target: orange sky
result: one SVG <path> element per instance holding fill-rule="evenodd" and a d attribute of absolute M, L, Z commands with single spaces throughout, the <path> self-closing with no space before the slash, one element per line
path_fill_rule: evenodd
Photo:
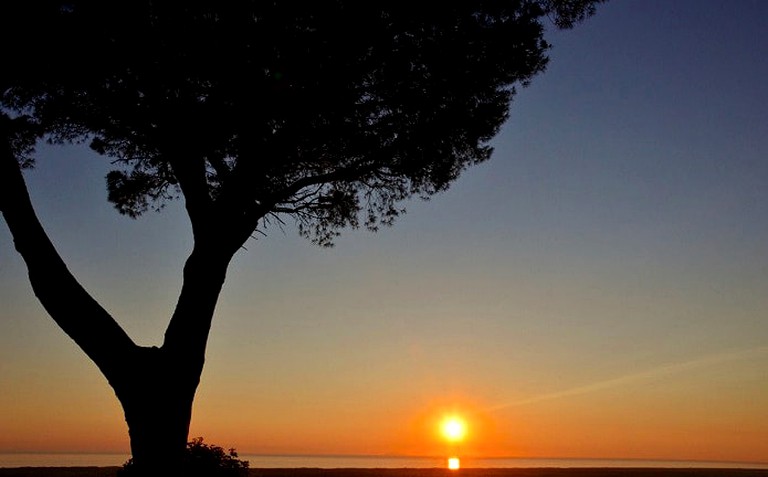
<path fill-rule="evenodd" d="M 581 457 L 671 459 L 721 461 L 761 461 L 768 452 L 768 418 L 768 397 L 764 391 L 764 368 L 768 347 L 641 372 L 636 375 L 558 391 L 525 396 L 506 402 L 489 402 L 484 390 L 456 387 L 452 396 L 439 397 L 441 390 L 430 386 L 403 399 L 403 389 L 373 387 L 370 393 L 351 395 L 348 403 L 339 397 L 351 390 L 306 389 L 312 400 L 294 394 L 292 401 L 279 397 L 281 390 L 253 381 L 237 384 L 232 377 L 212 377 L 219 367 L 212 362 L 196 403 L 192 435 L 204 435 L 207 441 L 238 448 L 241 453 L 444 455 L 455 454 L 467 457 Z M 0 398 L 0 407 L 14 410 L 3 414 L 0 450 L 13 451 L 125 452 L 128 445 L 119 407 L 100 376 L 87 362 L 78 364 L 90 371 L 39 368 Z M 467 436 L 458 444 L 448 443 L 438 430 L 443 416 L 456 414 L 467 421 Z M 371 396 L 364 404 L 357 400 L 363 396 Z M 453 375 L 454 382 L 462 382 L 462 376 Z M 749 364 L 758 359 L 762 365 Z"/>

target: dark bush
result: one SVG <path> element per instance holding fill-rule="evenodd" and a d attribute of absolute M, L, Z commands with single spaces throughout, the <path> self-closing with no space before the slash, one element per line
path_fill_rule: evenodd
<path fill-rule="evenodd" d="M 187 447 L 181 475 L 189 477 L 245 477 L 248 473 L 249 462 L 245 460 L 240 460 L 236 451 L 232 448 L 226 451 L 221 447 L 204 443 L 202 437 L 198 437 L 187 443 Z M 129 459 L 117 473 L 117 477 L 131 477 L 135 475 L 133 459 Z"/>

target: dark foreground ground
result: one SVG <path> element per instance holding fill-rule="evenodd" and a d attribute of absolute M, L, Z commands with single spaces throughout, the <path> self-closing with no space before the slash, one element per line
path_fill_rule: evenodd
<path fill-rule="evenodd" d="M 768 470 L 748 469 L 723 469 L 639 468 L 564 468 L 486 469 L 463 469 L 454 471 L 443 469 L 303 469 L 250 469 L 249 477 L 768 477 Z M 0 477 L 114 477 L 118 467 L 41 467 L 27 468 L 0 468 Z"/>

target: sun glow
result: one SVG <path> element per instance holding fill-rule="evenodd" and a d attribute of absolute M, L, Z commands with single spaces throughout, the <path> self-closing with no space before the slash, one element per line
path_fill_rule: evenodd
<path fill-rule="evenodd" d="M 461 441 L 464 437 L 466 433 L 466 426 L 464 420 L 456 416 L 449 416 L 444 419 L 441 425 L 441 430 L 443 435 L 448 441 L 455 442 Z"/>
<path fill-rule="evenodd" d="M 448 469 L 453 470 L 458 470 L 460 467 L 460 459 L 457 457 L 452 457 L 448 458 Z"/>

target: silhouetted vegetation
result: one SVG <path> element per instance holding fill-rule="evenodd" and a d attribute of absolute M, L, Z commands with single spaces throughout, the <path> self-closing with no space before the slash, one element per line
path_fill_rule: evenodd
<path fill-rule="evenodd" d="M 249 462 L 245 460 L 240 460 L 236 451 L 232 448 L 227 451 L 218 446 L 206 444 L 201 436 L 187 443 L 186 451 L 179 474 L 190 477 L 243 477 L 248 475 Z M 130 477 L 138 474 L 135 470 L 133 459 L 129 459 L 117 473 L 117 477 Z"/>
<path fill-rule="evenodd" d="M 527 84 L 547 63 L 544 21 L 566 29 L 591 14 L 599 0 L 525 0 L 460 2 L 326 1 L 305 2 L 98 0 L 17 0 L 4 3 L 0 39 L 5 46 L 0 85 L 0 208 L 28 269 L 33 290 L 49 314 L 101 369 L 121 401 L 129 428 L 135 465 L 146 473 L 161 473 L 183 459 L 194 395 L 199 382 L 211 320 L 230 260 L 252 235 L 293 218 L 300 233 L 321 245 L 330 246 L 341 228 L 363 226 L 373 230 L 392 223 L 403 211 L 403 202 L 413 196 L 426 198 L 449 187 L 464 169 L 491 157 L 490 141 L 506 118 L 516 86 Z M 87 142 L 116 166 L 106 177 L 109 199 L 121 214 L 136 217 L 182 195 L 192 226 L 195 246 L 185 265 L 182 290 L 161 347 L 139 347 L 72 276 L 35 216 L 20 169 L 32 165 L 35 141 L 42 139 L 55 143 Z"/>

